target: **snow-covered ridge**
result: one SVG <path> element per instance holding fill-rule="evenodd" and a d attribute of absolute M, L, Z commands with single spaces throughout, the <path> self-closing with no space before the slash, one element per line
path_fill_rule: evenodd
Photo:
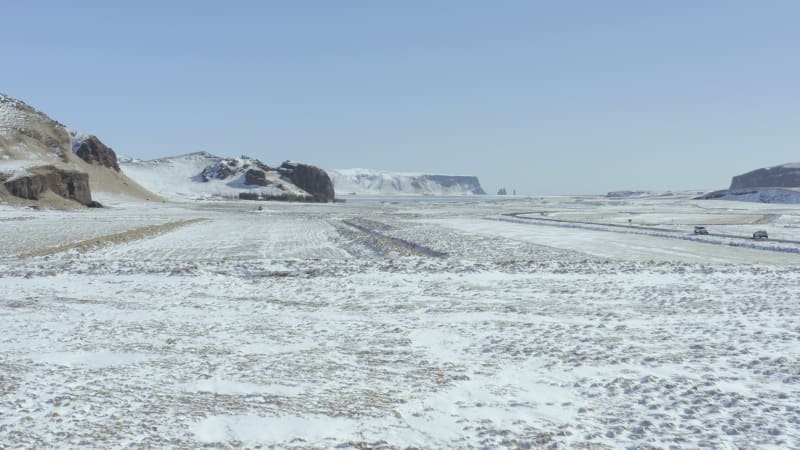
<path fill-rule="evenodd" d="M 355 194 L 360 195 L 482 195 L 485 193 L 476 176 L 398 172 L 394 172 L 366 169 L 353 168 L 349 169 L 327 170 L 333 182 L 337 195 Z"/>
<path fill-rule="evenodd" d="M 628 198 L 643 197 L 653 194 L 649 191 L 631 190 L 624 190 L 622 191 L 612 191 L 607 193 L 605 197 L 612 198 Z"/>
<path fill-rule="evenodd" d="M 46 116 L 45 114 L 39 111 L 20 100 L 11 97 L 0 92 L 0 133 L 12 130 L 24 130 L 26 126 L 32 122 L 41 123 L 45 123 L 49 125 L 62 125 Z"/>
<path fill-rule="evenodd" d="M 273 196 L 309 197 L 308 193 L 283 177 L 282 174 L 259 161 L 246 155 L 231 158 L 218 156 L 202 151 L 151 160 L 140 160 L 125 156 L 118 159 L 123 171 L 146 188 L 166 198 L 177 200 L 227 198 L 238 198 L 240 193 L 249 192 Z M 254 178 L 247 173 L 251 171 L 264 174 L 263 178 L 259 177 L 259 184 L 255 184 Z"/>

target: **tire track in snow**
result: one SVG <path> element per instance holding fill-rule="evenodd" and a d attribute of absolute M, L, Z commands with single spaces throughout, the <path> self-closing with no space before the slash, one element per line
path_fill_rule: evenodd
<path fill-rule="evenodd" d="M 341 223 L 359 232 L 360 236 L 355 236 L 354 239 L 359 241 L 366 246 L 377 253 L 383 255 L 391 251 L 395 251 L 404 256 L 423 256 L 440 258 L 448 256 L 447 254 L 419 244 L 402 239 L 386 235 L 370 228 L 351 221 L 343 220 Z M 340 228 L 339 228 L 340 233 L 348 233 Z"/>

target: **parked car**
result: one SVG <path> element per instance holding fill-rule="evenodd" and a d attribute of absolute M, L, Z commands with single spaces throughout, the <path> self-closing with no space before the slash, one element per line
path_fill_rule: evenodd
<path fill-rule="evenodd" d="M 695 226 L 694 229 L 694 234 L 697 235 L 708 235 L 709 233 L 705 226 Z"/>
<path fill-rule="evenodd" d="M 768 235 L 767 231 L 763 230 L 758 230 L 753 233 L 753 239 L 768 239 Z"/>

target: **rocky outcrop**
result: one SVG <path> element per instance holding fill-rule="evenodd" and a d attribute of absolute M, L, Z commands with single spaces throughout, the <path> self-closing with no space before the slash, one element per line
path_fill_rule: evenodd
<path fill-rule="evenodd" d="M 102 143 L 97 137 L 92 135 L 87 138 L 74 148 L 74 152 L 82 159 L 88 163 L 105 167 L 111 168 L 118 172 L 120 171 L 116 154 L 113 150 Z"/>
<path fill-rule="evenodd" d="M 242 154 L 242 158 L 248 161 L 243 164 L 243 169 L 247 169 L 254 166 L 262 171 L 267 172 L 272 171 L 276 171 L 276 169 L 270 167 L 259 160 L 248 157 L 244 157 L 246 156 Z"/>
<path fill-rule="evenodd" d="M 45 166 L 29 169 L 25 175 L 16 176 L 4 182 L 4 186 L 12 195 L 22 198 L 33 200 L 39 200 L 41 194 L 49 190 L 62 197 L 73 200 L 88 206 L 96 206 L 91 197 L 88 174 L 80 172 L 64 170 L 51 166 Z"/>
<path fill-rule="evenodd" d="M 749 189 L 768 187 L 800 187 L 800 163 L 795 163 L 766 168 L 759 169 L 740 175 L 733 177 L 730 187 L 730 191 L 737 191 Z"/>
<path fill-rule="evenodd" d="M 245 179 L 244 183 L 247 185 L 267 186 L 269 183 L 263 170 L 253 169 L 248 169 L 245 173 Z"/>
<path fill-rule="evenodd" d="M 2 186 L 5 182 L 13 181 L 11 188 L 18 194 L 30 198 L 35 198 L 41 189 L 54 192 L 59 195 L 48 194 L 43 200 L 53 200 L 58 205 L 70 206 L 68 202 L 62 202 L 59 196 L 74 198 L 84 204 L 90 203 L 89 187 L 94 193 L 100 192 L 132 198 L 149 199 L 157 197 L 152 193 L 148 192 L 120 171 L 116 154 L 96 137 L 73 130 L 68 130 L 65 126 L 23 102 L 0 93 L 0 170 L 14 171 L 4 180 L 0 180 L 0 198 L 12 200 L 10 192 Z M 45 166 L 52 166 L 62 171 L 62 175 L 75 171 L 88 174 L 90 186 L 83 190 L 83 177 L 73 177 L 60 181 L 56 181 L 56 174 L 52 170 L 48 173 L 35 173 Z M 74 192 L 70 195 L 70 180 Z M 25 179 L 28 175 L 41 175 Z"/>
<path fill-rule="evenodd" d="M 323 170 L 317 167 L 290 161 L 285 161 L 278 169 L 279 173 L 297 186 L 311 195 L 314 201 L 319 202 L 333 202 L 335 198 L 334 186 L 328 174 Z"/>
<path fill-rule="evenodd" d="M 213 179 L 219 179 L 224 180 L 236 175 L 239 169 L 239 160 L 231 158 L 229 159 L 220 159 L 214 164 L 204 169 L 201 173 L 201 177 L 204 182 L 207 182 Z"/>

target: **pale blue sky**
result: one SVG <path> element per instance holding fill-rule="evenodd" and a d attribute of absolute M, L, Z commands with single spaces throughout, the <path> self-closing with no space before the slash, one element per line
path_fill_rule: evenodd
<path fill-rule="evenodd" d="M 530 194 L 597 193 L 620 189 L 678 189 L 726 187 L 732 175 L 762 166 L 800 160 L 800 2 L 794 1 L 435 1 L 389 1 L 177 2 L 41 1 L 5 2 L 0 10 L 0 91 L 26 101 L 67 125 L 97 135 L 121 154 L 151 158 L 203 150 L 223 155 L 249 154 L 272 164 L 291 158 L 329 168 L 361 167 L 405 171 L 477 174 L 489 192 L 502 186 Z"/>

